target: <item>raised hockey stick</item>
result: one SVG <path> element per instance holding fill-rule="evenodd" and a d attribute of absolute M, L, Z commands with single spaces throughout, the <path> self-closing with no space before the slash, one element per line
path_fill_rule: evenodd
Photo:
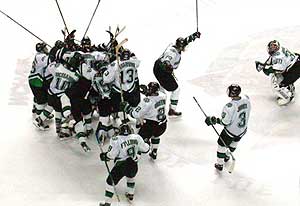
<path fill-rule="evenodd" d="M 56 3 L 58 8 L 64 24 L 65 25 L 65 29 L 66 29 L 68 36 L 70 34 L 67 27 L 66 23 L 61 10 L 59 4 L 57 0 L 55 0 Z"/>
<path fill-rule="evenodd" d="M 196 26 L 197 29 L 197 33 L 198 31 L 198 0 L 196 0 L 196 22 L 197 28 Z"/>
<path fill-rule="evenodd" d="M 120 88 L 121 102 L 124 102 L 123 92 L 122 85 L 122 78 L 120 64 L 119 54 L 119 50 L 128 40 L 126 37 L 124 40 L 119 43 L 116 47 L 116 57 L 117 63 L 119 70 L 119 74 Z M 125 121 L 127 119 L 125 111 L 123 111 L 123 116 Z"/>
<path fill-rule="evenodd" d="M 231 155 L 232 161 L 232 162 L 228 169 L 228 172 L 231 173 L 233 172 L 235 165 L 235 159 L 232 153 L 229 148 L 226 144 L 222 138 L 219 133 L 214 126 L 215 125 L 211 125 L 214 130 L 222 142 L 229 151 L 228 150 L 230 157 Z M 193 98 L 200 109 L 206 118 L 208 117 L 200 105 L 195 97 L 193 97 Z"/>
<path fill-rule="evenodd" d="M 52 47 L 39 37 L 33 33 L 25 27 L 11 17 L 2 11 L 0 9 L 0 12 L 11 20 L 15 23 L 21 27 L 29 33 L 41 41 L 45 43 L 45 44 L 51 48 L 52 48 Z"/>
<path fill-rule="evenodd" d="M 88 30 L 93 19 L 96 12 L 101 1 L 102 0 L 98 0 L 98 2 L 94 11 L 88 25 L 85 32 L 83 36 L 83 39 L 85 37 Z"/>

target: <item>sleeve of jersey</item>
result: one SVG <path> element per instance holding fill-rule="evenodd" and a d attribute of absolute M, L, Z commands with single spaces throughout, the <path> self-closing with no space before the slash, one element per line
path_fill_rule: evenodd
<path fill-rule="evenodd" d="M 132 117 L 138 119 L 136 118 L 141 118 L 145 115 L 144 114 L 148 112 L 150 106 L 150 102 L 149 98 L 145 97 L 139 104 L 139 105 L 132 110 L 131 115 Z"/>
<path fill-rule="evenodd" d="M 233 103 L 229 103 L 225 105 L 222 112 L 221 116 L 221 120 L 222 124 L 226 126 L 226 125 L 230 125 L 232 120 L 232 116 L 234 107 L 232 104 Z"/>
<path fill-rule="evenodd" d="M 149 144 L 145 143 L 141 136 L 139 135 L 137 135 L 138 139 L 137 137 L 138 141 L 138 146 L 139 152 L 144 153 L 148 153 L 150 149 L 150 148 Z"/>
<path fill-rule="evenodd" d="M 104 72 L 103 77 L 103 83 L 105 84 L 113 82 L 115 78 L 115 75 L 116 71 L 114 67 L 108 67 L 108 69 Z"/>
<path fill-rule="evenodd" d="M 118 156 L 119 152 L 118 142 L 117 139 L 113 138 L 110 140 L 110 144 L 108 148 L 107 155 L 108 158 L 113 160 Z"/>

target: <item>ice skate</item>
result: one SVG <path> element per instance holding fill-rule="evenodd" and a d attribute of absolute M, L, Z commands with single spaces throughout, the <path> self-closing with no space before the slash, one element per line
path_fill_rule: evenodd
<path fill-rule="evenodd" d="M 182 114 L 182 112 L 178 112 L 173 109 L 170 108 L 168 112 L 168 115 L 171 116 L 181 116 Z"/>
<path fill-rule="evenodd" d="M 217 163 L 216 162 L 215 167 L 218 171 L 222 171 L 223 169 L 223 165 Z"/>
<path fill-rule="evenodd" d="M 157 153 L 152 151 L 149 153 L 149 157 L 150 156 L 152 160 L 156 160 L 157 158 Z"/>
<path fill-rule="evenodd" d="M 87 152 L 91 151 L 90 147 L 85 143 L 87 142 L 81 142 L 80 144 L 84 151 Z"/>
<path fill-rule="evenodd" d="M 125 194 L 126 199 L 130 202 L 133 201 L 134 195 L 135 194 L 129 194 L 127 191 Z"/>
<path fill-rule="evenodd" d="M 111 206 L 111 204 L 107 203 L 100 203 L 99 206 Z"/>
<path fill-rule="evenodd" d="M 49 129 L 49 125 L 47 125 L 42 121 L 40 117 L 37 117 L 33 122 L 34 125 L 39 129 L 44 131 Z"/>

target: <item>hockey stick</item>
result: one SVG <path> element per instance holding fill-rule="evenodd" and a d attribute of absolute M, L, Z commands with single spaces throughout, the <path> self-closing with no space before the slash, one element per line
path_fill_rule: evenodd
<path fill-rule="evenodd" d="M 67 32 L 69 36 L 69 32 L 64 18 L 61 10 L 59 4 L 57 0 L 55 0 L 58 8 L 61 16 L 64 24 Z"/>
<path fill-rule="evenodd" d="M 197 31 L 198 33 L 198 0 L 196 0 L 196 19 Z"/>
<path fill-rule="evenodd" d="M 113 178 L 111 174 L 111 171 L 106 160 L 105 161 L 104 160 L 105 164 L 109 177 L 111 180 L 113 185 L 112 185 L 116 196 L 119 203 L 120 203 L 120 198 L 117 192 L 115 182 L 114 184 Z M 102 149 L 103 143 L 100 144 L 98 144 L 99 148 L 101 153 L 103 153 L 103 147 Z M 95 134 L 97 142 L 99 143 L 99 138 L 97 132 Z"/>
<path fill-rule="evenodd" d="M 230 173 L 232 173 L 234 169 L 235 165 L 235 159 L 232 153 L 229 148 L 226 144 L 222 138 L 219 133 L 214 126 L 215 125 L 211 125 L 214 130 L 222 142 L 229 151 L 228 150 L 230 157 L 231 155 L 232 160 L 232 164 L 229 166 L 228 171 Z M 208 117 L 200 105 L 195 97 L 193 97 L 193 98 L 200 109 L 206 118 Z"/>
<path fill-rule="evenodd" d="M 53 48 L 43 40 L 33 33 L 18 22 L 8 15 L 2 11 L 0 9 L 0 12 L 11 20 L 15 23 L 21 27 L 29 33 L 44 43 L 51 48 Z"/>
<path fill-rule="evenodd" d="M 85 32 L 83 36 L 83 39 L 85 37 L 88 30 L 93 19 L 96 12 L 101 1 L 102 0 L 98 0 L 98 2 L 94 11 L 88 25 Z"/>
<path fill-rule="evenodd" d="M 122 78 L 120 64 L 119 54 L 119 50 L 128 40 L 126 37 L 124 40 L 119 43 L 116 47 L 116 57 L 117 63 L 119 70 L 119 74 L 120 88 L 121 102 L 124 102 L 124 100 L 122 86 Z M 125 111 L 123 111 L 123 116 L 125 121 L 127 119 Z"/>

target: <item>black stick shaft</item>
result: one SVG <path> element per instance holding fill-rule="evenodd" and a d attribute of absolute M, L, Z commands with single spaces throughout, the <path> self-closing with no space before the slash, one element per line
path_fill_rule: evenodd
<path fill-rule="evenodd" d="M 229 149 L 228 145 L 227 145 L 223 139 L 221 137 L 219 133 L 214 126 L 215 125 L 211 125 L 214 130 L 222 142 L 225 146 L 225 147 Z M 195 97 L 193 97 L 193 98 L 202 112 L 205 116 L 206 117 L 208 117 L 200 105 Z M 231 156 L 233 161 L 235 161 L 235 159 L 231 152 L 229 152 L 230 156 Z"/>
<path fill-rule="evenodd" d="M 45 44 L 51 48 L 52 47 L 39 37 L 33 33 L 25 27 L 15 20 L 4 12 L 0 10 L 0 12 L 11 20 L 15 23 L 21 27 L 29 33 L 41 41 L 45 43 Z"/>
<path fill-rule="evenodd" d="M 61 16 L 67 32 L 69 35 L 69 32 L 64 18 L 61 10 L 59 4 L 57 0 L 55 0 L 58 8 Z"/>
<path fill-rule="evenodd" d="M 196 0 L 196 19 L 197 29 L 197 33 L 198 31 L 198 0 Z"/>
<path fill-rule="evenodd" d="M 87 27 L 83 37 L 83 39 L 86 35 L 92 21 L 96 12 L 101 1 L 102 0 L 98 0 L 98 2 L 92 16 Z"/>

